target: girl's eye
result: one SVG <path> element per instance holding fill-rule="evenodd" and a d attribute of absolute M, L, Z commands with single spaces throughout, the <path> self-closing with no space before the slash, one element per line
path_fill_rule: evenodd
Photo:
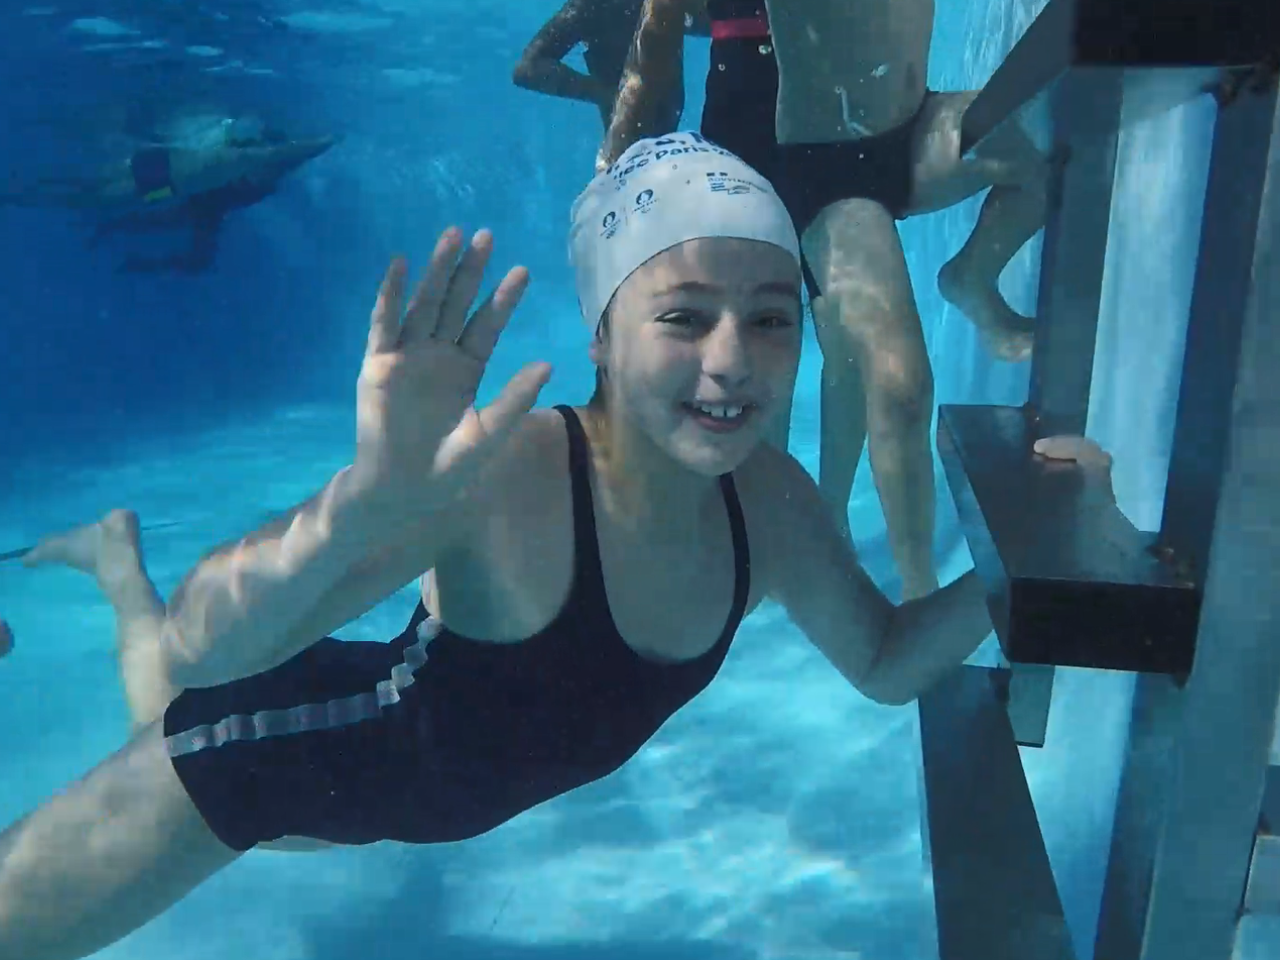
<path fill-rule="evenodd" d="M 687 328 L 697 322 L 697 318 L 688 312 L 679 311 L 666 314 L 658 318 L 659 322 L 679 327 Z"/>
<path fill-rule="evenodd" d="M 708 324 L 715 324 L 713 319 L 688 311 L 675 311 L 656 318 L 658 322 L 683 330 L 688 330 Z M 791 318 L 784 314 L 767 314 L 757 318 L 753 322 L 757 327 L 769 330 L 776 330 L 789 328 L 795 325 L 795 321 Z"/>
<path fill-rule="evenodd" d="M 793 326 L 794 322 L 791 318 L 784 315 L 769 315 L 759 319 L 760 325 L 770 329 L 781 329 Z"/>

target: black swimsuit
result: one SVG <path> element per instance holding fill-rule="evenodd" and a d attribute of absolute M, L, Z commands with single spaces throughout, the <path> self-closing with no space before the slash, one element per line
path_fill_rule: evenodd
<path fill-rule="evenodd" d="M 135 193 L 147 203 L 174 196 L 174 187 L 172 179 L 170 151 L 166 146 L 143 147 L 133 154 L 129 162 L 130 171 L 134 181 Z"/>
<path fill-rule="evenodd" d="M 710 651 L 690 661 L 658 662 L 643 658 L 622 640 L 608 607 L 594 519 L 587 436 L 571 408 L 557 407 L 567 424 L 574 519 L 574 574 L 568 600 L 554 620 L 533 638 L 514 644 L 475 641 L 446 630 L 419 605 L 403 635 L 387 643 L 322 640 L 276 668 L 226 685 L 183 692 L 164 713 L 164 733 L 175 770 L 200 814 L 223 843 L 237 851 L 289 835 L 355 845 L 387 839 L 413 843 L 454 842 L 482 834 L 538 804 L 614 772 L 639 751 L 667 719 L 705 688 L 718 672 L 747 608 L 749 590 L 749 554 L 744 520 L 731 475 L 719 478 L 732 532 L 735 583 L 732 607 L 722 633 Z"/>

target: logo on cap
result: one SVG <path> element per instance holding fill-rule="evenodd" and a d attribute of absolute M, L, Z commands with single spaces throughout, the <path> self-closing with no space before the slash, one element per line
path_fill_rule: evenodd
<path fill-rule="evenodd" d="M 714 193 L 723 193 L 729 195 L 739 195 L 749 193 L 754 190 L 760 189 L 758 185 L 740 178 L 731 176 L 725 172 L 708 172 L 705 177 L 709 190 Z"/>

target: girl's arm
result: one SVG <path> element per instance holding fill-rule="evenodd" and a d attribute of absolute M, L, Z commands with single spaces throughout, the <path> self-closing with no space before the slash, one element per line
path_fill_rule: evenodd
<path fill-rule="evenodd" d="M 657 131 L 650 129 L 658 117 L 658 106 L 668 101 L 671 92 L 683 85 L 683 48 L 687 16 L 696 18 L 703 10 L 706 0 L 645 0 L 636 32 L 620 83 L 611 121 L 597 158 L 596 171 L 602 172 L 618 159 L 632 144 Z"/>
<path fill-rule="evenodd" d="M 777 532 L 766 546 L 771 555 L 765 565 L 768 593 L 784 606 L 794 623 L 855 688 L 877 702 L 900 705 L 911 702 L 969 657 L 992 631 L 984 586 L 972 570 L 934 593 L 895 607 L 877 588 L 859 562 L 851 545 L 836 531 L 827 506 L 810 476 L 793 458 L 779 454 L 770 465 L 772 491 L 768 501 L 780 508 L 769 512 L 766 524 Z M 1038 443 L 1037 450 L 1053 458 L 1078 461 L 1081 469 L 1109 469 L 1110 458 L 1085 438 L 1056 438 Z"/>
<path fill-rule="evenodd" d="M 456 518 L 462 513 L 442 514 L 431 523 L 412 528 L 391 526 L 374 514 L 344 468 L 313 497 L 253 533 L 212 551 L 189 573 L 169 601 L 163 637 L 167 666 L 174 683 L 182 687 L 212 686 L 269 669 L 363 613 L 432 565 L 442 549 L 463 532 Z"/>
<path fill-rule="evenodd" d="M 462 498 L 417 524 L 398 522 L 371 508 L 349 479 L 350 470 L 341 471 L 319 494 L 246 537 L 215 549 L 195 567 L 170 600 L 163 638 L 171 679 L 180 687 L 208 687 L 270 669 L 364 613 L 434 566 L 450 549 L 473 541 L 485 520 L 514 491 L 520 491 L 547 456 L 546 436 L 560 436 L 541 425 L 537 413 L 526 415 Z"/>
<path fill-rule="evenodd" d="M 587 38 L 585 26 L 591 15 L 591 0 L 569 0 L 543 25 L 526 47 L 513 72 L 513 82 L 519 87 L 553 96 L 601 104 L 612 100 L 615 91 L 607 88 L 592 76 L 583 73 L 562 62 L 572 49 Z"/>

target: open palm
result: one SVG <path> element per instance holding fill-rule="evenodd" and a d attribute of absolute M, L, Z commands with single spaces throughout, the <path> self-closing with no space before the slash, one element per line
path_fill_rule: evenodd
<path fill-rule="evenodd" d="M 451 227 L 439 237 L 428 270 L 406 308 L 402 308 L 407 270 L 404 260 L 395 259 L 386 273 L 371 318 L 368 343 L 357 387 L 357 448 L 354 472 L 359 482 L 381 502 L 407 517 L 440 508 L 460 493 L 534 403 L 551 372 L 547 363 L 530 364 L 516 374 L 492 403 L 481 409 L 475 407 L 475 396 L 488 361 L 528 282 L 528 271 L 518 267 L 511 270 L 491 295 L 471 314 L 492 249 L 492 236 L 485 230 L 476 234 L 464 251 L 460 232 Z"/>

